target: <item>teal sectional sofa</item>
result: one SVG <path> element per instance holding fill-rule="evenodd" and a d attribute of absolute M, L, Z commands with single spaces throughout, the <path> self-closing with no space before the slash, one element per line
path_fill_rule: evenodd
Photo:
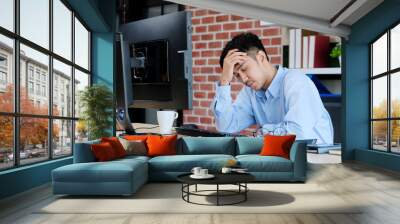
<path fill-rule="evenodd" d="M 176 181 L 176 177 L 181 174 L 190 172 L 193 167 L 199 166 L 208 169 L 212 172 L 218 172 L 231 159 L 236 160 L 241 167 L 246 169 L 256 177 L 256 181 L 263 182 L 304 182 L 306 178 L 306 144 L 310 141 L 304 140 L 296 140 L 291 149 L 290 159 L 273 156 L 262 156 L 258 155 L 263 144 L 263 138 L 243 137 L 181 137 L 177 143 L 177 155 L 151 157 L 141 156 L 128 156 L 121 159 L 105 162 L 96 162 L 89 145 L 99 142 L 95 141 L 75 144 L 74 163 L 52 170 L 52 185 L 54 194 L 81 195 L 131 195 L 147 182 Z"/>

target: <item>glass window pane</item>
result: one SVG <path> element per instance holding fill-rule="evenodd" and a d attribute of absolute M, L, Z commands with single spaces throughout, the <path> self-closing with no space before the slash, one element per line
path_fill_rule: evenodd
<path fill-rule="evenodd" d="M 49 45 L 49 0 L 34 0 L 36 1 L 28 0 L 20 0 L 20 32 L 22 36 L 31 41 L 47 49 Z"/>
<path fill-rule="evenodd" d="M 391 151 L 396 153 L 400 153 L 400 120 L 394 120 L 392 121 L 391 122 L 391 139 L 392 143 L 391 147 Z"/>
<path fill-rule="evenodd" d="M 372 118 L 386 118 L 388 117 L 387 112 L 387 77 L 385 76 L 373 80 L 372 86 L 373 90 L 372 94 L 373 100 L 372 98 L 373 104 L 373 113 Z"/>
<path fill-rule="evenodd" d="M 400 67 L 400 24 L 391 30 L 391 69 L 394 69 Z"/>
<path fill-rule="evenodd" d="M 75 17 L 75 63 L 79 65 L 84 68 L 89 70 L 89 33 L 79 20 Z"/>
<path fill-rule="evenodd" d="M 11 31 L 14 31 L 14 24 L 13 20 L 14 14 L 14 0 L 1 0 L 0 3 L 0 26 L 7 29 Z"/>
<path fill-rule="evenodd" d="M 71 56 L 72 40 L 72 12 L 59 0 L 53 0 L 53 51 L 69 60 L 72 60 Z"/>
<path fill-rule="evenodd" d="M 14 163 L 13 142 L 13 118 L 9 116 L 0 116 L 0 166 L 0 170 L 3 169 L 7 168 L 12 167 Z"/>
<path fill-rule="evenodd" d="M 70 120 L 53 120 L 53 131 L 52 135 L 53 141 L 53 157 L 59 157 L 69 155 L 73 154 L 72 153 L 72 121 Z"/>
<path fill-rule="evenodd" d="M 21 84 L 20 91 L 20 107 L 21 113 L 30 114 L 36 114 L 47 115 L 48 113 L 49 99 L 48 94 L 48 65 L 49 57 L 46 55 L 26 46 L 21 43 L 20 72 L 20 80 Z"/>
<path fill-rule="evenodd" d="M 84 90 L 86 86 L 89 86 L 89 75 L 80 71 L 81 70 L 75 69 L 75 117 L 79 117 L 81 113 L 81 109 L 79 105 L 80 103 L 80 92 Z"/>
<path fill-rule="evenodd" d="M 373 149 L 384 151 L 387 151 L 387 121 L 373 121 L 372 124 L 372 133 Z"/>
<path fill-rule="evenodd" d="M 71 66 L 65 64 L 59 61 L 54 59 L 53 62 L 53 92 L 52 90 L 53 98 L 53 115 L 65 117 L 72 117 L 72 74 L 71 76 L 72 70 Z"/>
<path fill-rule="evenodd" d="M 399 90 L 400 82 L 400 72 L 398 72 L 394 74 L 391 74 L 391 116 L 393 117 L 400 118 L 400 88 Z"/>
<path fill-rule="evenodd" d="M 373 42 L 372 49 L 373 47 L 372 58 L 373 76 L 387 71 L 387 34 L 385 34 L 374 43 Z"/>
<path fill-rule="evenodd" d="M 25 164 L 32 163 L 49 159 L 48 146 L 48 119 L 41 118 L 21 117 L 20 120 L 20 164 Z"/>
<path fill-rule="evenodd" d="M 13 46 L 13 40 L 2 35 L 0 35 L 0 112 L 14 112 L 14 87 L 13 58 L 14 60 L 13 53 L 14 44 Z"/>
<path fill-rule="evenodd" d="M 79 142 L 83 142 L 88 141 L 88 131 L 86 123 L 84 120 L 77 120 L 79 121 L 75 121 L 75 143 Z"/>

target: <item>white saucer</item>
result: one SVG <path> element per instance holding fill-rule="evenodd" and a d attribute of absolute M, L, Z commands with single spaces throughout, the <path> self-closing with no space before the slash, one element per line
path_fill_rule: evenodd
<path fill-rule="evenodd" d="M 196 175 L 192 174 L 191 176 L 190 174 L 190 178 L 197 179 L 210 179 L 215 177 L 215 176 L 211 174 L 203 175 L 205 176 L 200 175 Z"/>

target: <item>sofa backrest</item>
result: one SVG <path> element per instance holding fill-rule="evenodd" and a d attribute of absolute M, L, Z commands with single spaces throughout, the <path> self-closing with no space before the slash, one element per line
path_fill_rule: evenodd
<path fill-rule="evenodd" d="M 220 154 L 235 155 L 235 139 L 232 137 L 182 137 L 179 142 L 177 146 L 177 154 L 187 154 L 191 155 L 200 154 Z"/>
<path fill-rule="evenodd" d="M 251 154 L 259 154 L 263 146 L 263 137 L 237 137 L 236 140 L 236 155 Z"/>
<path fill-rule="evenodd" d="M 85 142 L 75 143 L 74 148 L 73 159 L 73 163 L 77 163 L 94 162 L 96 161 L 94 155 L 91 150 L 91 145 L 100 143 L 100 140 L 92 140 L 94 141 L 89 141 Z"/>

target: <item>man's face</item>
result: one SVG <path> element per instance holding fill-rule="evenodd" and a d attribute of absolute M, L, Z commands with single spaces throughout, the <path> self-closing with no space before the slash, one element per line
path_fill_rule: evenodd
<path fill-rule="evenodd" d="M 260 62 L 254 54 L 254 58 L 252 54 L 252 56 L 246 56 L 246 60 L 244 61 L 240 64 L 236 64 L 234 68 L 234 72 L 233 73 L 236 78 L 247 86 L 255 90 L 260 90 L 264 85 L 266 81 L 266 77 L 263 74 L 262 68 Z"/>

